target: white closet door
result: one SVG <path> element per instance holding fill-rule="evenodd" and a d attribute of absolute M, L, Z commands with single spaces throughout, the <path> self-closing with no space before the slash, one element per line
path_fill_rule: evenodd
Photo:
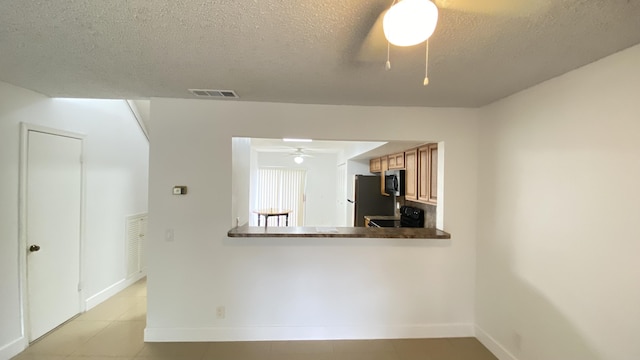
<path fill-rule="evenodd" d="M 30 329 L 29 341 L 33 341 L 80 312 L 79 282 L 82 181 L 82 140 L 74 138 L 33 131 L 29 131 L 28 136 L 27 174 L 26 191 L 26 222 L 28 302 Z"/>

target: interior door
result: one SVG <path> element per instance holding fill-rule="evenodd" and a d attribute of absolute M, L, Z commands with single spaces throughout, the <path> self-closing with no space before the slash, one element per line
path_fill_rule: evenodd
<path fill-rule="evenodd" d="M 33 341 L 80 312 L 79 282 L 80 276 L 80 246 L 82 179 L 82 140 L 80 139 L 30 130 L 27 135 L 26 192 L 26 225 L 28 310 L 30 329 L 29 340 Z"/>

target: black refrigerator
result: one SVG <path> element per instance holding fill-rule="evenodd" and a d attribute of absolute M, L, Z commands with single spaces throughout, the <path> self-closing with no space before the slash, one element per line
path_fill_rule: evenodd
<path fill-rule="evenodd" d="M 354 205 L 354 226 L 365 226 L 364 216 L 393 216 L 395 213 L 395 196 L 386 196 L 381 194 L 381 177 L 373 175 L 355 175 L 354 194 L 353 198 L 347 200 Z"/>

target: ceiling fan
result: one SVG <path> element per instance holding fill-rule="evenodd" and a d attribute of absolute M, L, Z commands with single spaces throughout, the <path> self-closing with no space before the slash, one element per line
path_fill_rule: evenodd
<path fill-rule="evenodd" d="M 313 157 L 313 155 L 307 154 L 308 150 L 306 150 L 302 148 L 295 148 L 297 149 L 293 152 L 288 154 L 288 155 L 293 157 L 293 159 L 296 164 L 300 164 L 304 162 L 304 158 Z"/>
<path fill-rule="evenodd" d="M 370 12 L 371 17 L 367 20 L 370 27 L 368 32 L 361 42 L 359 49 L 356 54 L 356 61 L 361 62 L 382 61 L 381 55 L 386 51 L 387 56 L 386 69 L 390 70 L 391 66 L 389 60 L 390 44 L 409 46 L 426 42 L 427 50 L 426 58 L 428 62 L 428 39 L 434 31 L 432 27 L 426 38 L 416 43 L 404 44 L 399 44 L 389 37 L 388 30 L 390 13 L 406 4 L 412 3 L 417 6 L 435 7 L 435 19 L 424 18 L 421 23 L 432 22 L 433 28 L 437 27 L 436 23 L 447 19 L 439 19 L 438 10 L 449 10 L 477 14 L 483 16 L 512 17 L 522 17 L 544 12 L 552 4 L 552 0 L 459 0 L 392 0 L 391 5 L 383 8 L 377 7 Z M 425 76 L 424 85 L 428 85 L 428 78 L 426 72 L 427 63 L 425 66 Z M 405 16 L 414 15 L 413 11 L 405 11 Z M 402 25 L 405 21 L 396 19 L 396 23 Z M 433 17 L 427 13 L 426 17 Z"/>

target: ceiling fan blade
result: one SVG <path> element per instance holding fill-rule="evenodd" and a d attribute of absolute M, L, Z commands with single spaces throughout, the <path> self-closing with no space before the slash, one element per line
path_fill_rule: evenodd
<path fill-rule="evenodd" d="M 311 150 L 303 148 L 296 148 L 295 151 L 289 153 L 288 155 L 294 157 L 315 157 L 307 152 L 311 151 Z"/>
<path fill-rule="evenodd" d="M 481 1 L 475 0 L 433 0 L 438 8 L 490 15 L 503 16 L 513 16 L 522 17 L 540 13 L 545 11 L 552 5 L 552 1 L 548 0 L 485 0 Z"/>
<path fill-rule="evenodd" d="M 356 56 L 356 60 L 360 62 L 376 62 L 383 64 L 386 59 L 387 43 L 383 29 L 383 20 L 386 10 L 379 14 L 376 20 L 370 29 L 369 32 L 361 44 Z"/>

